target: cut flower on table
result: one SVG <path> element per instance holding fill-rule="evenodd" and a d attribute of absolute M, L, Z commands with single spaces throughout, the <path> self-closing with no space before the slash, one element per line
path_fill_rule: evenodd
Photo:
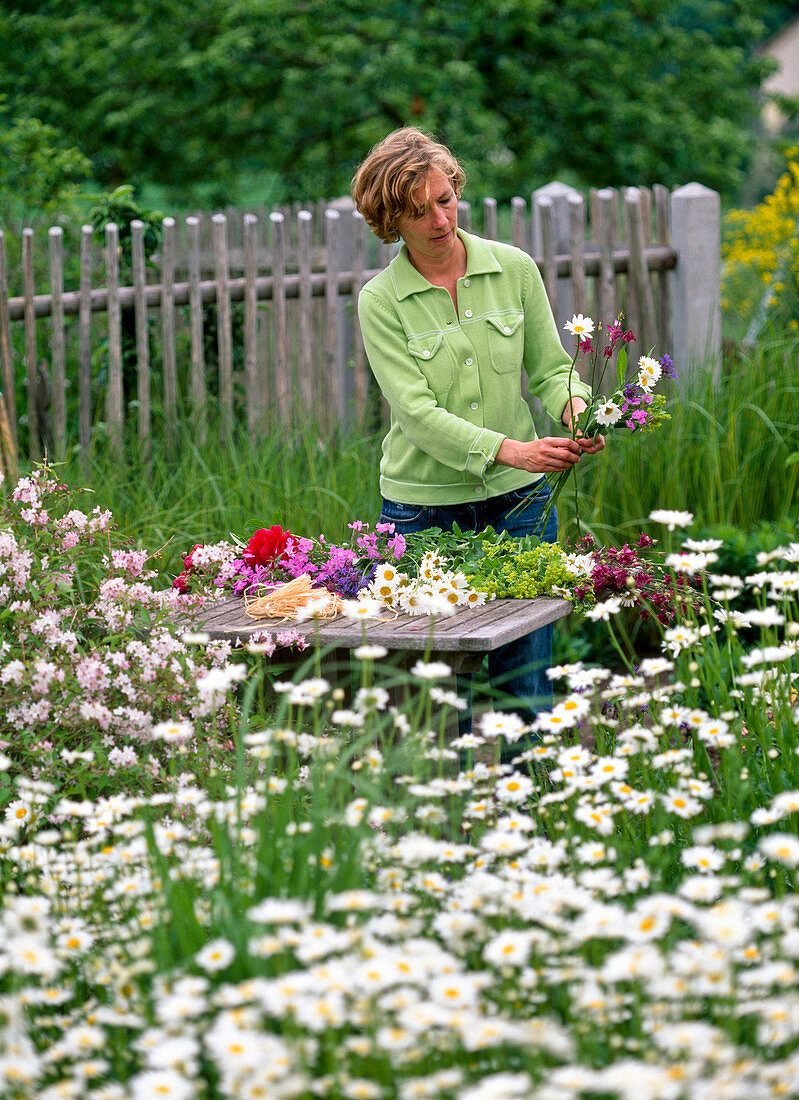
<path fill-rule="evenodd" d="M 246 545 L 259 548 L 265 561 L 249 565 L 239 547 L 230 543 L 193 547 L 189 569 L 177 579 L 199 593 L 241 594 L 249 617 L 299 621 L 315 617 L 375 618 L 385 611 L 395 614 L 448 616 L 465 607 L 478 607 L 493 599 L 556 597 L 570 600 L 576 613 L 602 619 L 622 608 L 636 608 L 642 617 L 670 623 L 688 613 L 711 555 L 691 553 L 694 569 L 663 568 L 676 563 L 648 553 L 656 543 L 643 533 L 633 546 L 601 547 L 587 534 L 570 549 L 529 536 L 516 539 L 488 528 L 480 533 L 434 529 L 404 538 L 394 534 L 393 524 L 380 525 L 374 532 L 364 523 L 349 524 L 354 536 L 349 547 L 293 535 L 279 527 L 261 530 L 259 539 Z"/>

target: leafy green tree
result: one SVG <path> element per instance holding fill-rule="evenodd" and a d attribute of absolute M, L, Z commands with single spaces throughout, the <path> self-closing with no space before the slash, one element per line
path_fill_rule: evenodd
<path fill-rule="evenodd" d="M 12 7 L 0 17 L 5 56 L 0 87 L 19 112 L 58 126 L 91 156 L 95 176 L 104 187 L 145 180 L 184 189 L 212 180 L 222 201 L 242 172 L 278 172 L 290 197 L 316 198 L 346 191 L 353 169 L 370 145 L 396 126 L 415 123 L 437 134 L 462 156 L 472 178 L 472 191 L 504 198 L 560 176 L 581 184 L 682 183 L 693 178 L 729 193 L 737 188 L 750 155 L 749 127 L 757 109 L 756 92 L 770 64 L 753 51 L 767 30 L 760 17 L 774 6 L 763 0 L 457 0 L 199 0 L 184 8 L 159 0 L 50 0 Z"/>
<path fill-rule="evenodd" d="M 0 115 L 0 217 L 4 229 L 18 236 L 22 227 L 33 225 L 42 217 L 70 206 L 78 196 L 80 183 L 88 176 L 91 167 L 89 159 L 78 149 L 67 146 L 61 133 L 54 127 L 34 118 L 14 118 Z"/>

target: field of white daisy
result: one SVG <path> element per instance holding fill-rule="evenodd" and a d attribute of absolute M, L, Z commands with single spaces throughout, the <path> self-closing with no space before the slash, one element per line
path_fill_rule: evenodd
<path fill-rule="evenodd" d="M 393 709 L 386 686 L 399 675 L 378 647 L 360 649 L 352 689 L 326 681 L 311 650 L 299 654 L 290 633 L 247 650 L 175 633 L 168 619 L 197 597 L 163 593 L 144 552 L 131 550 L 106 512 L 45 473 L 22 479 L 4 498 L 0 554 L 0 701 L 4 732 L 0 750 L 0 1097 L 45 1100 L 444 1098 L 448 1100 L 575 1100 L 598 1096 L 658 1100 L 762 1099 L 799 1094 L 799 782 L 797 685 L 799 542 L 773 546 L 745 577 L 714 573 L 715 545 L 690 549 L 690 517 L 676 512 L 654 517 L 672 549 L 671 570 L 693 577 L 697 598 L 678 624 L 661 626 L 660 652 L 613 670 L 574 662 L 551 669 L 558 700 L 526 741 L 516 721 L 494 710 L 482 715 L 472 734 L 450 743 L 443 737 L 446 711 L 456 704 L 445 667 L 419 660 L 407 706 Z M 523 750 L 511 764 L 499 762 L 502 739 Z"/>

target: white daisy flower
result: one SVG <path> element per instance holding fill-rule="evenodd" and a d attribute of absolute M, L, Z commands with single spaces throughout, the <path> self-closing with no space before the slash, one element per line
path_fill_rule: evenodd
<path fill-rule="evenodd" d="M 588 338 L 594 333 L 595 324 L 592 319 L 581 314 L 575 314 L 572 319 L 564 324 L 564 328 L 579 338 Z"/>
<path fill-rule="evenodd" d="M 383 608 L 382 602 L 378 598 L 367 596 L 363 596 L 355 600 L 341 600 L 341 612 L 347 618 L 355 620 L 369 618 L 374 618 L 379 616 Z"/>
<path fill-rule="evenodd" d="M 693 514 L 688 512 L 675 510 L 661 509 L 651 511 L 648 518 L 653 522 L 667 525 L 668 530 L 672 531 L 677 527 L 687 527 L 693 522 Z"/>
<path fill-rule="evenodd" d="M 620 598 L 616 597 L 612 597 L 600 603 L 586 612 L 586 617 L 594 621 L 608 621 L 611 615 L 615 615 L 621 610 L 622 602 Z"/>
<path fill-rule="evenodd" d="M 523 720 L 514 713 L 506 713 L 489 711 L 482 715 L 479 721 L 481 734 L 487 738 L 502 736 L 509 742 L 517 742 L 524 732 L 525 726 Z"/>
<path fill-rule="evenodd" d="M 423 679 L 427 679 L 432 680 L 446 678 L 452 674 L 452 670 L 450 666 L 444 662 L 440 661 L 426 662 L 422 660 L 418 660 L 411 669 L 411 674 Z"/>
<path fill-rule="evenodd" d="M 356 659 L 363 660 L 376 660 L 381 659 L 387 656 L 388 650 L 385 646 L 377 644 L 366 644 L 353 649 L 353 655 Z"/>
<path fill-rule="evenodd" d="M 623 415 L 621 408 L 611 399 L 609 399 L 598 407 L 595 416 L 596 422 L 602 426 L 609 426 L 615 424 Z"/>
<path fill-rule="evenodd" d="M 662 368 L 659 362 L 653 358 L 645 356 L 641 356 L 638 361 L 638 383 L 642 388 L 648 389 L 655 385 L 662 373 Z"/>
<path fill-rule="evenodd" d="M 762 854 L 769 860 L 778 862 L 790 867 L 799 866 L 799 839 L 796 835 L 781 832 L 777 832 L 762 838 L 758 846 Z"/>
<path fill-rule="evenodd" d="M 218 938 L 205 945 L 195 956 L 195 960 L 200 967 L 207 971 L 213 971 L 225 969 L 235 956 L 235 950 L 229 940 Z"/>

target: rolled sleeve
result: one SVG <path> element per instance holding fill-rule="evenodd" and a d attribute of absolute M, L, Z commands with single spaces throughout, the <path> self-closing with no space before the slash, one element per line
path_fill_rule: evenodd
<path fill-rule="evenodd" d="M 481 429 L 478 435 L 469 451 L 466 467 L 466 472 L 479 478 L 483 478 L 487 469 L 493 464 L 501 444 L 506 437 L 488 429 Z"/>

